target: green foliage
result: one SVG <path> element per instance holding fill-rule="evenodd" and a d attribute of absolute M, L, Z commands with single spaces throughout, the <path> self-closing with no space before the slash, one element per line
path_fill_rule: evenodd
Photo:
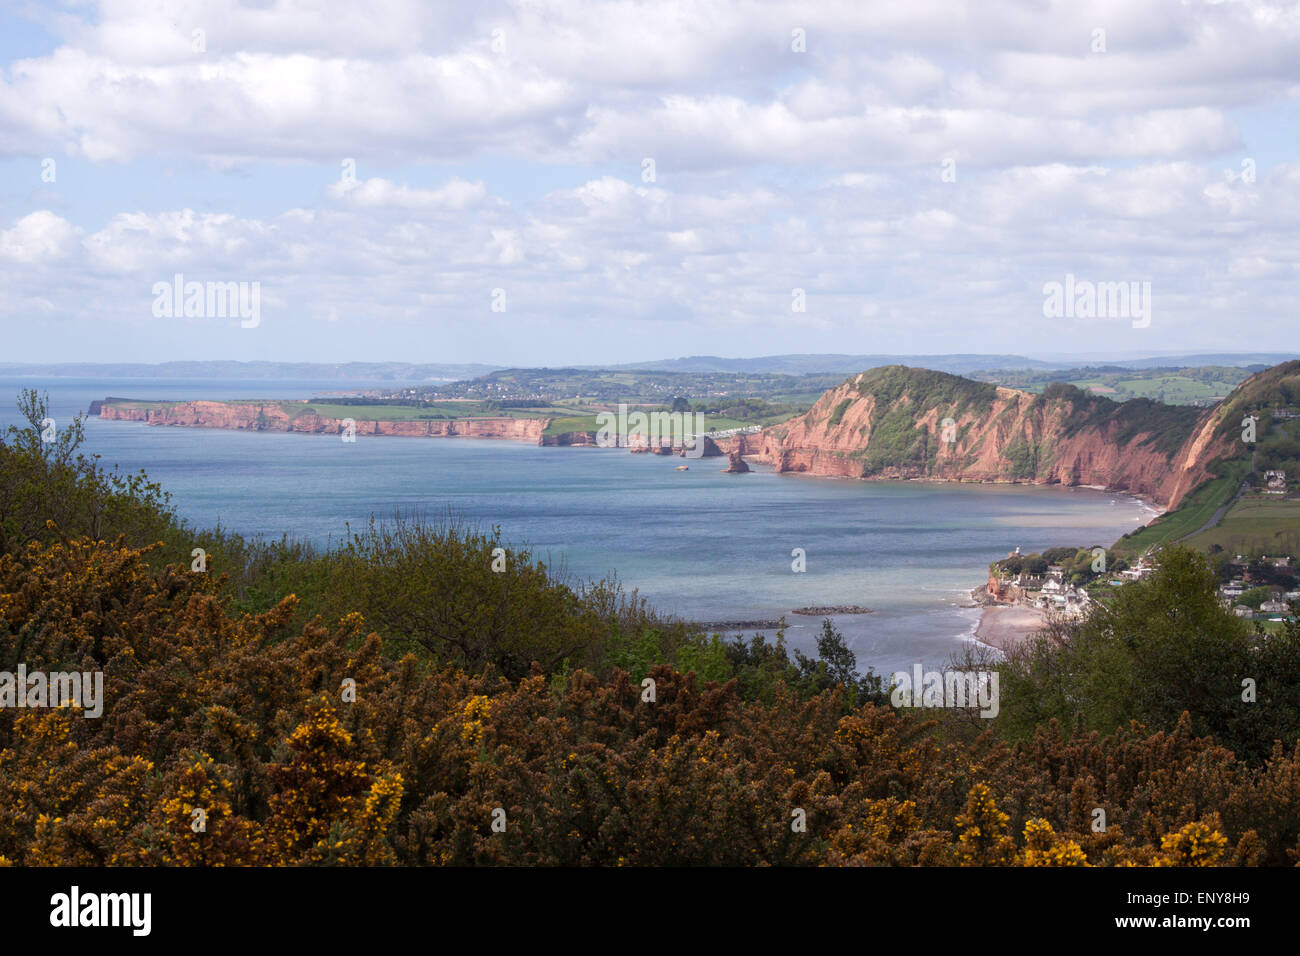
<path fill-rule="evenodd" d="M 1160 516 L 1147 526 L 1126 534 L 1114 544 L 1114 548 L 1130 556 L 1139 556 L 1151 548 L 1174 543 L 1196 532 L 1210 520 L 1218 509 L 1232 500 L 1241 484 L 1240 470 L 1232 466 L 1226 466 L 1224 475 L 1202 484 L 1188 495 L 1177 509 Z"/>
<path fill-rule="evenodd" d="M 1184 445 L 1205 413 L 1201 410 L 1187 406 L 1168 405 L 1146 398 L 1138 398 L 1119 403 L 1104 397 L 1092 395 L 1072 385 L 1057 382 L 1047 386 L 1034 400 L 1034 409 L 1066 406 L 1070 409 L 1065 422 L 1066 435 L 1073 435 L 1087 428 L 1100 428 L 1109 440 L 1124 446 L 1142 436 L 1142 444 L 1153 448 L 1170 458 Z"/>
<path fill-rule="evenodd" d="M 846 411 L 853 402 L 853 398 L 845 398 L 836 405 L 828 421 L 828 425 L 835 426 L 840 424 Z"/>
<path fill-rule="evenodd" d="M 142 474 L 128 475 L 102 469 L 97 456 L 87 457 L 78 450 L 84 438 L 84 415 L 77 415 L 71 422 L 51 423 L 48 399 L 31 390 L 24 390 L 17 404 L 27 427 L 11 426 L 0 444 L 0 552 L 22 549 L 30 540 L 52 541 L 59 532 L 111 540 L 121 534 L 133 540 L 156 540 L 176 525 L 165 493 Z M 47 425 L 54 430 L 54 441 L 44 441 L 41 436 L 48 433 Z"/>
<path fill-rule="evenodd" d="M 916 406 L 918 416 L 931 408 L 940 408 L 958 415 L 968 410 L 979 412 L 990 410 L 998 392 L 995 385 L 943 372 L 896 365 L 878 367 L 866 372 L 856 378 L 856 386 L 860 394 L 874 396 L 878 407 L 894 405 L 906 394 Z"/>
<path fill-rule="evenodd" d="M 1263 602 L 1271 600 L 1272 596 L 1272 590 L 1268 587 L 1255 587 L 1246 590 L 1238 597 L 1234 603 L 1244 605 L 1258 610 Z"/>
<path fill-rule="evenodd" d="M 844 687 L 846 707 L 850 709 L 858 704 L 869 702 L 883 706 L 887 701 L 883 679 L 869 669 L 864 677 L 858 674 L 856 657 L 838 632 L 827 617 L 823 622 L 821 634 L 817 638 L 817 658 L 811 658 L 795 650 L 795 661 L 798 672 L 797 685 L 807 694 L 811 695 L 837 687 Z"/>
<path fill-rule="evenodd" d="M 1258 430 L 1261 444 L 1265 444 L 1272 430 L 1272 408 L 1300 408 L 1300 360 L 1283 363 L 1253 376 L 1232 392 L 1219 409 L 1218 434 L 1232 438 L 1240 435 L 1242 419 L 1249 414 L 1261 418 Z"/>
<path fill-rule="evenodd" d="M 874 398 L 870 447 L 861 452 L 868 472 L 888 468 L 910 468 L 925 471 L 934 464 L 937 449 L 931 445 L 930 431 L 916 426 L 916 421 L 936 408 L 942 417 L 959 417 L 968 411 L 978 412 L 990 410 L 996 397 L 996 386 L 941 372 L 898 366 L 884 366 L 863 373 L 852 381 L 859 394 Z M 842 402 L 832 415 L 831 424 L 837 424 L 845 406 Z"/>
<path fill-rule="evenodd" d="M 1019 479 L 1031 479 L 1037 475 L 1038 447 L 1022 438 L 1018 438 L 1005 445 L 1002 451 L 1002 457 L 1008 464 L 1007 472 L 1009 477 Z"/>
<path fill-rule="evenodd" d="M 929 433 L 915 426 L 914 411 L 907 406 L 901 404 L 882 411 L 878 405 L 874 415 L 870 446 L 864 451 L 866 466 L 873 471 L 888 467 L 904 467 L 924 464 L 926 460 Z"/>
<path fill-rule="evenodd" d="M 381 524 L 372 519 L 365 531 L 357 533 L 329 563 L 330 590 L 326 610 L 336 618 L 355 610 L 387 641 L 404 650 L 416 645 L 440 661 L 478 672 L 489 666 L 510 677 L 526 676 L 535 660 L 548 672 L 566 659 L 591 664 L 607 627 L 589 602 L 555 579 L 528 551 L 504 547 L 498 528 L 489 534 L 449 523 L 440 526 L 401 517 Z"/>
<path fill-rule="evenodd" d="M 1046 549 L 1041 554 L 1044 560 L 1051 564 L 1059 564 L 1066 560 L 1074 558 L 1078 550 L 1073 547 L 1055 547 Z"/>

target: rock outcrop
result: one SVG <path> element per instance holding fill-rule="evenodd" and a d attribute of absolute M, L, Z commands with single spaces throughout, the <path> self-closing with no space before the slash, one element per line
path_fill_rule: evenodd
<path fill-rule="evenodd" d="M 734 451 L 729 454 L 729 464 L 727 468 L 723 469 L 723 473 L 736 474 L 748 473 L 751 470 L 739 451 Z"/>

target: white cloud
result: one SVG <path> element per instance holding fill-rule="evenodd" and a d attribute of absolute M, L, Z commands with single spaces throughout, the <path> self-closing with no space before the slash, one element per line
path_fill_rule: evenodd
<path fill-rule="evenodd" d="M 23 216 L 9 229 L 0 231 L 0 259 L 24 265 L 51 264 L 67 255 L 76 239 L 78 231 L 71 223 L 46 209 Z"/>
<path fill-rule="evenodd" d="M 53 20 L 65 43 L 51 54 L 15 62 L 0 83 L 0 123 L 37 153 L 59 147 L 102 163 L 158 153 L 212 161 L 334 161 L 345 155 L 398 156 L 415 161 L 465 160 L 492 151 L 581 163 L 656 154 L 697 169 L 753 162 L 807 164 L 922 163 L 947 154 L 990 164 L 1185 156 L 1221 151 L 1238 136 L 1225 109 L 1295 94 L 1300 7 L 1261 0 L 1228 4 L 1135 5 L 1123 2 L 998 5 L 954 0 L 911 2 L 888 11 L 875 4 L 659 0 L 641 3 L 541 0 L 467 13 L 462 5 L 410 2 L 241 5 L 233 1 L 192 4 L 107 2 Z M 807 53 L 790 50 L 790 30 L 797 25 L 808 33 Z M 1092 29 L 1107 30 L 1107 53 L 1091 53 Z M 192 50 L 195 29 L 205 30 L 205 51 Z"/>

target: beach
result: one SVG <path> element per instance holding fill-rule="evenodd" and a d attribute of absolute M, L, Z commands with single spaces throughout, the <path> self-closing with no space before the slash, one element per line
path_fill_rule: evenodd
<path fill-rule="evenodd" d="M 982 611 L 975 635 L 978 640 L 1005 652 L 1022 642 L 1028 636 L 1042 627 L 1045 622 L 1045 613 L 1036 608 L 1024 606 L 985 606 Z"/>

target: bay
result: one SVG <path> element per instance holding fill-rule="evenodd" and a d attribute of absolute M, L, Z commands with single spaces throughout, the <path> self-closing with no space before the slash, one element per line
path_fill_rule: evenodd
<path fill-rule="evenodd" d="M 1152 516 L 1151 508 L 1131 497 L 1087 489 L 915 482 L 865 482 L 777 474 L 759 465 L 748 475 L 722 474 L 726 459 L 692 459 L 688 472 L 675 469 L 684 460 L 594 448 L 551 448 L 504 441 L 359 436 L 354 444 L 329 436 L 175 428 L 90 419 L 85 450 L 126 471 L 144 470 L 171 493 L 177 513 L 194 525 L 278 538 L 284 533 L 328 547 L 368 520 L 404 512 L 500 529 L 511 544 L 524 545 L 576 580 L 615 574 L 659 609 L 703 622 L 787 618 L 789 645 L 811 652 L 821 619 L 791 615 L 795 607 L 861 605 L 875 613 L 833 617 L 860 661 L 880 673 L 943 665 L 972 635 L 978 612 L 969 606 L 968 589 L 983 582 L 988 564 L 1018 546 L 1026 553 L 1060 545 L 1105 546 Z M 304 398 L 345 387 L 338 382 L 285 382 L 22 378 L 0 378 L 0 429 L 18 420 L 13 398 L 23 386 L 48 392 L 58 426 L 108 395 L 144 399 Z M 794 549 L 806 554 L 806 572 L 792 571 Z"/>

